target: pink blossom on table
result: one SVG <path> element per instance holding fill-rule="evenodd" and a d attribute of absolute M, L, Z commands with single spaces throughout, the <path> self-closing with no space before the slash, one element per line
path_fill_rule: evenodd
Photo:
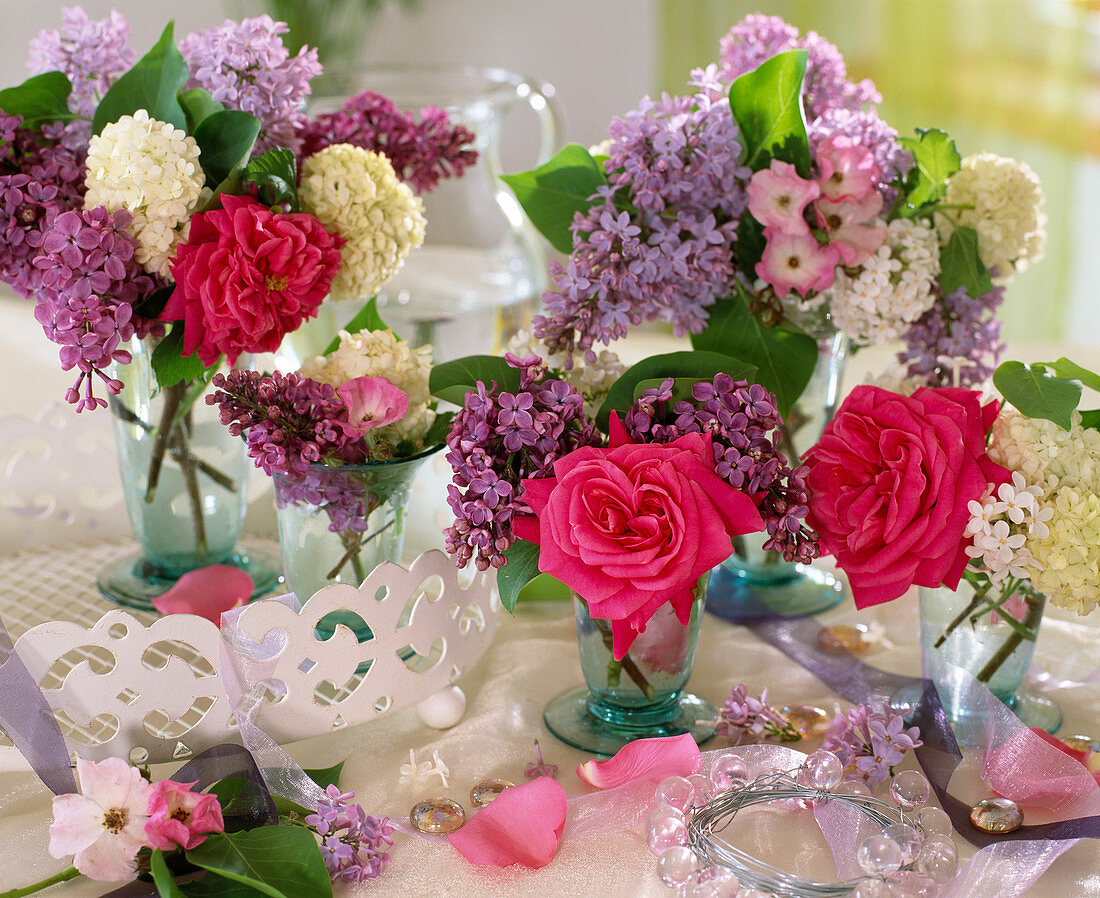
<path fill-rule="evenodd" d="M 886 239 L 888 231 L 886 222 L 878 217 L 883 207 L 883 196 L 877 192 L 871 192 L 859 201 L 834 201 L 820 197 L 815 204 L 815 211 L 819 222 L 829 234 L 829 246 L 836 249 L 844 266 L 853 267 L 861 265 L 882 246 Z"/>
<path fill-rule="evenodd" d="M 747 188 L 749 211 L 766 229 L 792 235 L 808 235 L 810 230 L 804 216 L 805 207 L 820 195 L 821 189 L 817 183 L 800 177 L 792 164 L 773 159 L 768 169 L 763 169 L 754 173 Z"/>
<path fill-rule="evenodd" d="M 764 232 L 766 243 L 761 259 L 755 266 L 756 275 L 772 285 L 777 295 L 782 298 L 794 291 L 805 297 L 811 292 L 822 291 L 831 286 L 835 278 L 835 269 L 840 260 L 840 254 L 834 246 L 820 246 L 812 234 L 794 235 L 767 228 Z"/>
<path fill-rule="evenodd" d="M 148 805 L 149 820 L 144 824 L 148 843 L 151 847 L 166 850 L 195 848 L 204 841 L 209 833 L 224 832 L 224 824 L 221 807 L 215 795 L 191 791 L 196 782 L 183 784 L 170 780 L 161 780 L 153 785 L 153 792 Z"/>
<path fill-rule="evenodd" d="M 336 393 L 348 408 L 348 423 L 363 435 L 374 428 L 388 425 L 402 419 L 408 411 L 408 395 L 383 377 L 362 376 L 346 382 L 336 388 Z"/>
<path fill-rule="evenodd" d="M 818 181 L 822 195 L 834 201 L 846 200 L 860 201 L 873 192 L 881 179 L 881 173 L 870 148 L 858 144 L 846 135 L 838 134 L 827 138 L 815 146 L 819 176 Z"/>
<path fill-rule="evenodd" d="M 611 789 L 640 780 L 647 780 L 657 783 L 670 776 L 687 777 L 699 772 L 701 765 L 701 754 L 698 746 L 691 734 L 686 733 L 674 736 L 638 739 L 624 745 L 614 756 L 606 760 L 591 759 L 577 766 L 577 777 L 598 789 Z"/>
<path fill-rule="evenodd" d="M 556 852 L 563 833 L 567 810 L 566 792 L 561 785 L 549 777 L 541 776 L 526 783 L 505 788 L 494 800 L 471 817 L 463 827 L 448 836 L 450 843 L 467 860 L 474 865 L 505 867 L 516 864 L 536 870 L 551 862 Z"/>
<path fill-rule="evenodd" d="M 135 858 L 139 850 L 148 844 L 145 827 L 149 817 L 148 809 L 154 790 L 138 770 L 119 758 L 108 758 L 100 763 L 77 759 L 77 772 L 82 792 L 59 795 L 53 799 L 53 821 L 50 826 L 49 854 L 58 859 L 74 854 L 73 864 L 81 874 L 98 881 L 127 881 L 135 877 Z"/>
<path fill-rule="evenodd" d="M 535 743 L 536 761 L 527 764 L 524 774 L 526 778 L 531 779 L 541 776 L 556 777 L 558 770 L 558 766 L 554 764 L 544 761 L 538 740 L 536 738 Z"/>
<path fill-rule="evenodd" d="M 231 565 L 215 564 L 196 569 L 182 575 L 169 590 L 151 600 L 156 610 L 163 614 L 190 613 L 204 618 L 219 626 L 222 613 L 246 603 L 253 592 L 254 586 L 252 579 L 245 571 Z"/>

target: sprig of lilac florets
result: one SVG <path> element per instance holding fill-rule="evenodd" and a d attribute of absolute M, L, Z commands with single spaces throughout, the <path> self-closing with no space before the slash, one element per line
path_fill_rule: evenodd
<path fill-rule="evenodd" d="M 870 786 L 884 781 L 892 775 L 894 767 L 901 763 L 906 753 L 922 745 L 919 728 L 913 727 L 906 729 L 903 716 L 892 712 L 886 706 L 870 706 L 859 704 L 843 715 L 836 715 L 823 741 L 822 749 L 836 754 L 847 770 L 846 779 L 864 781 Z"/>
<path fill-rule="evenodd" d="M 392 838 L 393 828 L 386 817 L 379 819 L 367 814 L 359 804 L 349 804 L 355 796 L 354 792 L 343 793 L 334 785 L 328 785 L 323 798 L 318 801 L 317 813 L 306 816 L 304 821 L 321 839 L 321 853 L 332 882 L 360 882 L 377 877 L 382 871 L 382 867 L 391 861 L 387 850 L 393 843 Z"/>
<path fill-rule="evenodd" d="M 778 712 L 768 702 L 767 688 L 757 697 L 749 696 L 746 684 L 742 683 L 732 688 L 730 696 L 724 703 L 715 722 L 715 728 L 718 735 L 727 738 L 732 745 L 762 741 L 768 738 L 777 738 L 783 741 L 797 741 L 802 738 L 800 733 Z"/>

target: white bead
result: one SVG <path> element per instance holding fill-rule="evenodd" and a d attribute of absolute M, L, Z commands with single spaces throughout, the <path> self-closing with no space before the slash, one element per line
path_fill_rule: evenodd
<path fill-rule="evenodd" d="M 466 709 L 466 697 L 461 688 L 456 685 L 450 685 L 442 689 L 420 702 L 417 706 L 417 712 L 423 722 L 430 727 L 437 729 L 444 729 L 452 727 L 461 721 Z"/>

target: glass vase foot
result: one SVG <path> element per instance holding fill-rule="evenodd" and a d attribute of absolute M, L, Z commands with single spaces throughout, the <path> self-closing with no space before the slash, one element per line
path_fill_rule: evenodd
<path fill-rule="evenodd" d="M 715 730 L 709 723 L 717 718 L 717 711 L 713 705 L 695 695 L 684 693 L 678 698 L 678 712 L 666 722 L 637 725 L 611 722 L 593 713 L 590 708 L 590 691 L 584 686 L 562 693 L 548 705 L 544 713 L 544 722 L 551 733 L 562 742 L 584 751 L 609 756 L 615 754 L 626 744 L 637 739 L 679 735 L 689 732 L 699 745 L 714 737 Z"/>
<path fill-rule="evenodd" d="M 1063 715 L 1059 706 L 1052 700 L 1040 694 L 1021 689 L 1016 692 L 1007 705 L 1019 719 L 1028 727 L 1040 728 L 1053 735 L 1060 727 L 1063 721 Z"/>
<path fill-rule="evenodd" d="M 727 562 L 713 571 L 706 598 L 707 610 L 726 620 L 734 621 L 776 616 L 807 616 L 822 613 L 840 604 L 846 595 L 843 583 L 829 571 L 802 564 L 783 565 L 783 577 L 757 577 L 748 569 Z"/>
<path fill-rule="evenodd" d="M 97 579 L 97 586 L 101 594 L 115 603 L 134 610 L 156 612 L 152 600 L 168 591 L 182 575 L 170 572 L 151 561 L 140 551 L 112 563 L 101 572 Z M 220 563 L 236 567 L 249 575 L 254 585 L 250 600 L 269 593 L 282 578 L 280 567 L 277 561 L 264 553 L 238 548 L 231 556 Z"/>

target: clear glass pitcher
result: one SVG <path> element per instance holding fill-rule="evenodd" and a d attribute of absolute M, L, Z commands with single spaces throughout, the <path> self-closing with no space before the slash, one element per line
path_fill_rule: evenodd
<path fill-rule="evenodd" d="M 524 103 L 537 113 L 539 128 L 537 165 L 549 158 L 558 146 L 563 119 L 551 85 L 502 70 L 470 66 L 412 67 L 390 66 L 329 70 L 316 83 L 310 113 L 338 110 L 346 98 L 367 89 L 388 97 L 400 109 L 417 115 L 423 106 L 435 106 L 447 112 L 453 123 L 467 126 L 476 136 L 477 163 L 457 178 L 448 178 L 423 197 L 427 221 L 425 243 L 409 255 L 402 270 L 378 294 L 381 315 L 400 335 L 421 344 L 432 343 L 437 362 L 474 353 L 494 353 L 528 320 L 546 284 L 546 267 L 542 239 L 526 219 L 513 194 L 501 179 L 501 132 L 511 110 Z M 329 337 L 359 310 L 355 302 L 337 302 L 322 306 Z"/>

